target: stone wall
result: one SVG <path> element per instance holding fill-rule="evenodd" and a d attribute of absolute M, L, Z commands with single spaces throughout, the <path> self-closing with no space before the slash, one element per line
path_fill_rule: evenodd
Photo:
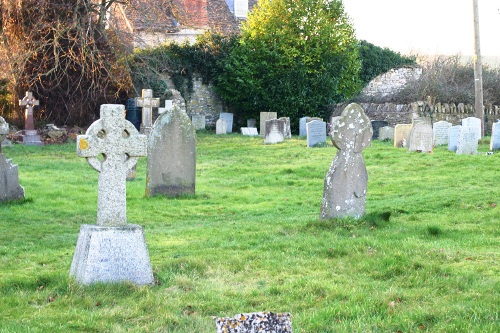
<path fill-rule="evenodd" d="M 369 96 L 385 96 L 395 92 L 403 88 L 409 81 L 418 79 L 422 74 L 422 68 L 414 67 L 401 67 L 403 68 L 392 69 L 387 72 L 380 75 L 375 78 L 363 89 L 362 94 Z"/>
<path fill-rule="evenodd" d="M 215 128 L 215 124 L 218 119 L 221 112 L 225 112 L 224 110 L 222 101 L 215 91 L 211 84 L 204 84 L 200 78 L 195 78 L 193 81 L 193 92 L 189 101 L 186 101 L 186 106 L 188 115 L 197 114 L 201 114 L 206 116 L 206 128 Z"/>
<path fill-rule="evenodd" d="M 391 127 L 397 124 L 407 124 L 411 123 L 414 116 L 424 117 L 434 122 L 445 120 L 455 125 L 459 125 L 462 119 L 474 116 L 474 106 L 469 104 L 459 103 L 438 103 L 432 104 L 424 102 L 416 102 L 409 104 L 399 104 L 387 103 L 383 104 L 367 103 L 360 103 L 368 117 L 372 120 L 384 120 L 388 122 Z M 485 133 L 490 135 L 493 123 L 500 119 L 500 107 L 496 105 L 485 105 Z M 339 116 L 346 105 L 347 104 L 337 104 L 332 109 L 332 116 Z"/>

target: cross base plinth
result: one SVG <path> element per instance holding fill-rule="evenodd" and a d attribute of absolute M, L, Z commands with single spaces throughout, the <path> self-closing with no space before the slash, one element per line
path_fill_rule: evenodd
<path fill-rule="evenodd" d="M 112 283 L 129 282 L 139 285 L 148 285 L 154 282 L 151 265 L 142 227 L 138 225 L 128 224 L 126 226 L 114 227 L 110 227 L 91 225 L 82 225 L 80 231 L 74 256 L 70 271 L 70 274 L 77 282 L 85 285 L 95 283 Z"/>
<path fill-rule="evenodd" d="M 35 130 L 25 130 L 24 132 L 23 130 L 23 134 L 21 137 L 23 144 L 28 145 L 43 145 L 43 143 L 41 140 L 41 136 L 37 134 L 37 131 Z"/>

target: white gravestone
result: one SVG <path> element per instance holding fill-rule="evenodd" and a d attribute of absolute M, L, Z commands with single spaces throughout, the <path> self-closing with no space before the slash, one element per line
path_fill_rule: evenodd
<path fill-rule="evenodd" d="M 256 127 L 242 127 L 241 130 L 242 135 L 245 136 L 257 136 L 259 135 Z"/>
<path fill-rule="evenodd" d="M 427 122 L 423 121 L 421 122 L 417 122 L 413 127 L 410 132 L 409 137 L 409 151 L 414 152 L 422 152 L 426 153 L 428 152 L 432 152 L 433 146 L 433 131 L 432 126 Z"/>
<path fill-rule="evenodd" d="M 478 138 L 478 132 L 476 127 L 466 126 L 461 125 L 458 136 L 456 154 L 477 154 L 478 144 L 479 139 Z"/>
<path fill-rule="evenodd" d="M 150 134 L 153 123 L 153 108 L 158 108 L 160 105 L 160 98 L 153 98 L 153 93 L 152 89 L 142 89 L 142 97 L 136 98 L 136 106 L 142 108 L 142 113 L 141 132 L 147 136 Z"/>
<path fill-rule="evenodd" d="M 478 142 L 481 138 L 481 132 L 482 134 L 481 127 L 481 119 L 474 117 L 468 117 L 463 119 L 462 120 L 462 126 L 465 126 L 472 127 L 475 129 L 477 138 L 478 138 Z"/>
<path fill-rule="evenodd" d="M 434 146 L 444 145 L 447 145 L 449 140 L 449 130 L 452 125 L 452 124 L 446 121 L 440 121 L 433 123 Z"/>
<path fill-rule="evenodd" d="M 0 202 L 5 201 L 23 199 L 25 195 L 23 187 L 19 184 L 18 171 L 18 166 L 11 163 L 11 160 L 6 158 L 2 151 L 1 145 L 9 131 L 9 126 L 7 122 L 0 115 Z"/>
<path fill-rule="evenodd" d="M 216 134 L 218 135 L 227 134 L 227 123 L 225 119 L 221 118 L 219 118 L 216 123 Z"/>
<path fill-rule="evenodd" d="M 459 133 L 460 131 L 461 125 L 456 125 L 458 126 L 452 126 L 449 128 L 448 135 L 448 150 L 456 152 L 457 150 L 457 146 Z"/>
<path fill-rule="evenodd" d="M 79 157 L 84 157 L 90 166 L 99 172 L 98 185 L 97 225 L 82 225 L 71 267 L 70 274 L 78 283 L 87 284 L 100 282 L 115 283 L 128 281 L 140 285 L 153 284 L 153 276 L 147 248 L 142 227 L 134 224 L 127 224 L 126 213 L 126 172 L 135 165 L 139 157 L 146 156 L 147 150 L 146 142 L 147 136 L 139 134 L 133 124 L 124 119 L 125 111 L 123 105 L 101 104 L 100 119 L 94 122 L 88 129 L 85 135 L 78 135 L 77 140 L 77 152 Z"/>
<path fill-rule="evenodd" d="M 273 119 L 277 119 L 277 112 L 260 112 L 260 131 L 259 133 L 260 135 L 265 137 L 266 133 L 266 121 Z"/>
<path fill-rule="evenodd" d="M 393 141 L 394 139 L 394 128 L 390 126 L 384 126 L 379 129 L 379 140 L 382 141 Z"/>
<path fill-rule="evenodd" d="M 270 119 L 272 120 L 267 120 L 265 124 L 265 130 L 264 143 L 267 144 L 274 144 L 279 143 L 284 141 L 285 135 L 284 130 L 285 126 L 283 120 L 275 119 Z"/>
<path fill-rule="evenodd" d="M 169 111 L 173 109 L 173 100 L 165 100 L 165 107 L 161 108 L 162 107 L 158 108 L 158 113 L 159 115 L 165 112 Z"/>
<path fill-rule="evenodd" d="M 302 137 L 306 137 L 307 134 L 306 129 L 306 123 L 316 120 L 320 120 L 322 121 L 323 119 L 316 117 L 303 117 L 299 119 L 299 136 Z"/>
<path fill-rule="evenodd" d="M 326 123 L 319 120 L 315 120 L 310 122 L 306 123 L 307 143 L 307 147 L 322 146 L 326 145 Z"/>
<path fill-rule="evenodd" d="M 490 145 L 490 150 L 492 151 L 499 150 L 500 148 L 500 121 L 498 122 L 493 124 L 492 127 L 492 131 Z"/>
<path fill-rule="evenodd" d="M 233 121 L 233 113 L 227 113 L 221 112 L 219 116 L 219 119 L 224 119 L 226 122 L 227 127 L 226 132 L 227 133 L 232 133 Z"/>

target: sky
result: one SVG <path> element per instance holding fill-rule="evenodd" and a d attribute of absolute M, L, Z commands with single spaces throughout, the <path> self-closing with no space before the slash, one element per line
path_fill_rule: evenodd
<path fill-rule="evenodd" d="M 380 47 L 387 47 L 402 54 L 457 55 L 469 56 L 474 54 L 474 37 L 473 0 L 343 0 L 345 11 L 351 19 L 357 39 L 365 40 Z M 500 0 L 478 0 L 480 31 L 481 56 L 500 57 Z"/>

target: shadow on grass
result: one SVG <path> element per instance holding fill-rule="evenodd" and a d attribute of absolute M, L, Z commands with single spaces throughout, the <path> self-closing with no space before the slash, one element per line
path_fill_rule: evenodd
<path fill-rule="evenodd" d="M 13 206 L 18 206 L 31 203 L 33 202 L 33 199 L 31 198 L 25 198 L 18 200 L 14 200 L 0 201 L 0 207 L 3 206 L 8 206 L 6 207 Z"/>
<path fill-rule="evenodd" d="M 307 223 L 304 228 L 306 230 L 335 230 L 340 229 L 351 230 L 357 228 L 361 228 L 366 227 L 370 228 L 374 227 L 378 228 L 382 228 L 386 226 L 390 223 L 391 217 L 394 213 L 399 214 L 406 213 L 402 211 L 383 211 L 381 212 L 373 212 L 365 215 L 358 219 L 352 217 L 338 218 L 329 219 L 325 220 L 313 221 Z"/>

